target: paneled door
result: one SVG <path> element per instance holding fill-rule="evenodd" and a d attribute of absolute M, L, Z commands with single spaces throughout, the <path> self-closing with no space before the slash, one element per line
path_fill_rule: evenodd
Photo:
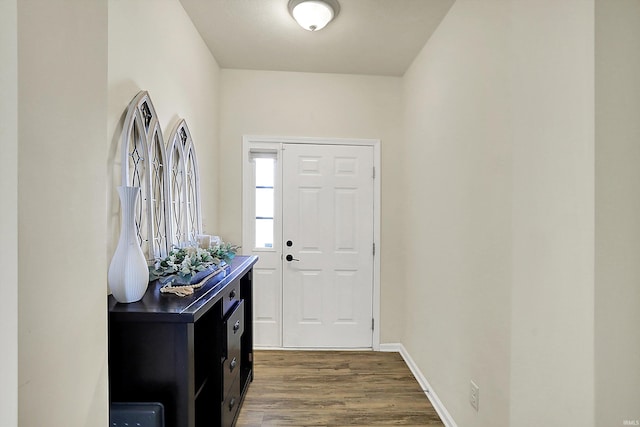
<path fill-rule="evenodd" d="M 284 347 L 341 348 L 372 347 L 374 234 L 374 181 L 373 146 L 282 144 L 282 341 Z"/>

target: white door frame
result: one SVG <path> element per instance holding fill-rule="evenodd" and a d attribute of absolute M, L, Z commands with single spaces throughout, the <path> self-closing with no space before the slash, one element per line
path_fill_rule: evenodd
<path fill-rule="evenodd" d="M 245 135 L 243 139 L 243 228 L 243 247 L 253 247 L 254 243 L 249 238 L 249 218 L 253 217 L 255 213 L 249 211 L 250 202 L 248 196 L 247 185 L 254 186 L 247 182 L 250 175 L 248 157 L 250 149 L 262 146 L 266 147 L 270 144 L 286 143 L 299 144 L 367 146 L 373 147 L 374 161 L 374 200 L 373 205 L 374 213 L 374 238 L 375 252 L 373 262 L 373 302 L 372 313 L 374 321 L 372 350 L 378 351 L 380 347 L 380 247 L 380 146 L 380 140 L 376 139 L 317 138 L 313 137 L 281 137 Z"/>

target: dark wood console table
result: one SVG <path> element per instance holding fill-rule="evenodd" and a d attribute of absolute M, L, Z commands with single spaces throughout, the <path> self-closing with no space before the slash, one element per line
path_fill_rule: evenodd
<path fill-rule="evenodd" d="M 229 273 L 211 279 L 191 296 L 181 297 L 169 294 L 160 294 L 158 285 L 151 285 L 141 301 L 130 304 L 119 304 L 109 295 L 109 370 L 110 402 L 159 402 L 164 404 L 166 427 L 198 427 L 233 426 L 248 387 L 253 378 L 252 281 L 252 269 L 258 258 L 251 256 L 237 256 L 231 263 Z"/>

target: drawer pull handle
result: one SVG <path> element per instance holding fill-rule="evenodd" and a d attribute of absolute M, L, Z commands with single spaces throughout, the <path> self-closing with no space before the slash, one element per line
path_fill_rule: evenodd
<path fill-rule="evenodd" d="M 231 411 L 235 405 L 236 401 L 236 399 L 234 398 L 232 398 L 229 403 L 228 408 L 229 406 L 229 411 Z"/>
<path fill-rule="evenodd" d="M 234 335 L 240 328 L 240 320 L 237 320 L 234 325 L 233 328 Z"/>
<path fill-rule="evenodd" d="M 235 289 L 233 289 L 229 294 L 229 299 L 233 299 L 236 297 L 236 293 L 237 294 Z"/>
<path fill-rule="evenodd" d="M 234 357 L 230 363 L 230 372 L 234 372 L 233 371 L 237 364 L 237 358 Z"/>

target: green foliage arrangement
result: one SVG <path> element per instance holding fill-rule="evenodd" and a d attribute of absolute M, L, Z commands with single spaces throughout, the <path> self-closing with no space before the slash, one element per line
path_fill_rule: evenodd
<path fill-rule="evenodd" d="M 171 283 L 188 284 L 210 273 L 225 263 L 229 263 L 235 256 L 240 246 L 222 242 L 213 248 L 205 249 L 194 246 L 182 248 L 174 247 L 170 252 L 167 257 L 155 260 L 155 263 L 149 267 L 149 281 L 159 280 L 162 285 Z"/>

